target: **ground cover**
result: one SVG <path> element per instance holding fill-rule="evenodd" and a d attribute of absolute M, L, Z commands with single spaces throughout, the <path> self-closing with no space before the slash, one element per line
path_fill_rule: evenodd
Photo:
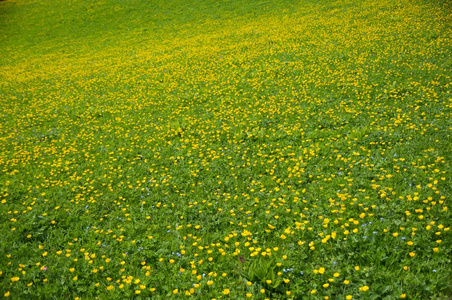
<path fill-rule="evenodd" d="M 154 298 L 238 299 L 246 297 L 258 299 L 449 299 L 452 292 L 450 213 L 452 140 L 451 131 L 452 12 L 447 1 L 394 0 L 368 1 L 193 1 L 75 1 L 9 0 L 0 2 L 0 211 L 0 293 L 13 298 L 95 299 Z"/>

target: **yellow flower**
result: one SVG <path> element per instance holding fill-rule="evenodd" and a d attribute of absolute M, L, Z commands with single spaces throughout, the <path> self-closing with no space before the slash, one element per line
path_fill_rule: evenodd
<path fill-rule="evenodd" d="M 401 293 L 400 298 L 406 298 L 406 294 L 402 294 Z"/>
<path fill-rule="evenodd" d="M 414 257 L 415 256 L 415 252 L 410 252 L 409 255 L 410 257 Z"/>
<path fill-rule="evenodd" d="M 325 288 L 328 288 L 329 287 L 329 283 L 327 283 L 323 284 L 324 289 Z"/>
<path fill-rule="evenodd" d="M 179 290 L 178 289 L 174 289 L 172 293 L 174 294 L 178 294 Z"/>
<path fill-rule="evenodd" d="M 352 295 L 347 295 L 346 298 L 347 300 L 351 300 L 352 299 Z"/>
<path fill-rule="evenodd" d="M 252 294 L 250 293 L 246 293 L 246 297 L 249 298 L 253 297 L 252 296 Z"/>
<path fill-rule="evenodd" d="M 224 295 L 226 295 L 230 294 L 230 290 L 228 289 L 224 289 L 223 292 Z"/>
<path fill-rule="evenodd" d="M 4 296 L 5 297 L 9 297 L 10 296 L 10 292 L 9 291 L 5 293 Z"/>
<path fill-rule="evenodd" d="M 351 282 L 348 280 L 344 280 L 344 284 L 347 285 Z"/>
<path fill-rule="evenodd" d="M 112 289 L 113 291 L 114 287 L 115 286 L 111 285 L 107 287 L 107 290 L 111 291 Z"/>
<path fill-rule="evenodd" d="M 20 278 L 18 277 L 12 277 L 11 280 L 12 282 L 16 282 L 20 280 Z"/>
<path fill-rule="evenodd" d="M 368 286 L 364 286 L 359 288 L 360 291 L 364 291 L 364 292 L 369 290 L 369 287 Z"/>
<path fill-rule="evenodd" d="M 324 274 L 325 272 L 325 268 L 321 267 L 320 269 L 319 267 L 319 272 L 320 274 Z"/>
<path fill-rule="evenodd" d="M 334 273 L 333 276 L 337 278 L 338 277 L 341 275 L 338 273 Z"/>

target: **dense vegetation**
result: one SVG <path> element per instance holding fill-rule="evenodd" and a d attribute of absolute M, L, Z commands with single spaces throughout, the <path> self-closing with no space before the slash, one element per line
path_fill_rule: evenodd
<path fill-rule="evenodd" d="M 60 299 L 192 298 L 319 299 L 449 299 L 452 292 L 451 186 L 452 116 L 452 10 L 448 1 L 397 0 L 271 1 L 205 0 L 98 0 L 10 0 L 0 2 L 0 290 L 5 297 Z"/>

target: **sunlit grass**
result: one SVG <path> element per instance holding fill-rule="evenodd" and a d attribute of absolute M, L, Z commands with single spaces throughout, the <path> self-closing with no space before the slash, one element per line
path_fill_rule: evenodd
<path fill-rule="evenodd" d="M 452 293 L 450 214 L 451 121 L 452 15 L 448 3 L 421 1 L 250 1 L 71 1 L 0 1 L 0 106 L 0 197 L 1 227 L 0 293 L 11 298 L 166 298 L 345 299 L 445 298 Z"/>

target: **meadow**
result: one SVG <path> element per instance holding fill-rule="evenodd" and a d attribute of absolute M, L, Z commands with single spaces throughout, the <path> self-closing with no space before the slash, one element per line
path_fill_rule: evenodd
<path fill-rule="evenodd" d="M 452 4 L 445 0 L 292 0 L 203 0 L 52 0 L 0 0 L 0 296 L 16 299 L 162 299 L 452 299 L 451 179 L 452 145 Z"/>

